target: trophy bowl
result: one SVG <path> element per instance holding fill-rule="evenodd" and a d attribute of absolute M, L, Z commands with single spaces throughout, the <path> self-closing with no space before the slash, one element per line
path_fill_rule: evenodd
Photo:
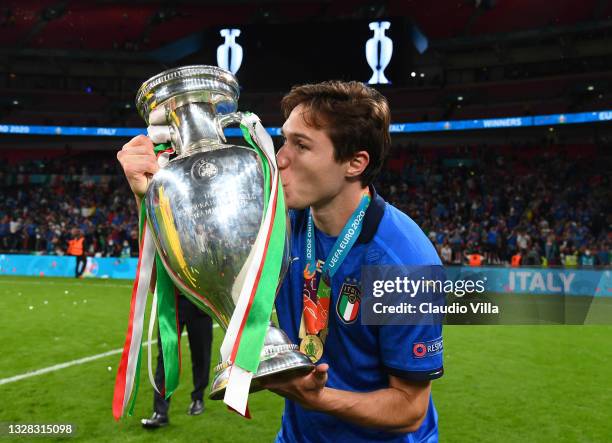
<path fill-rule="evenodd" d="M 212 66 L 187 66 L 162 72 L 143 83 L 137 94 L 136 105 L 140 114 L 148 125 L 152 112 L 163 113 L 170 129 L 171 143 L 177 155 L 158 171 L 151 180 L 144 199 L 149 227 L 161 260 L 174 284 L 192 303 L 212 316 L 222 328 L 227 329 L 243 283 L 243 269 L 258 235 L 264 214 L 264 183 L 262 162 L 252 148 L 227 144 L 223 132 L 224 126 L 240 122 L 241 114 L 236 112 L 240 87 L 231 72 Z M 313 364 L 283 332 L 270 323 L 265 339 L 258 370 L 251 385 L 251 393 L 261 389 L 266 377 L 306 374 L 312 370 Z M 231 365 L 225 360 L 216 367 L 210 395 L 211 399 L 222 399 Z M 289 263 L 288 233 L 287 231 L 282 269 L 278 279 L 282 280 Z"/>

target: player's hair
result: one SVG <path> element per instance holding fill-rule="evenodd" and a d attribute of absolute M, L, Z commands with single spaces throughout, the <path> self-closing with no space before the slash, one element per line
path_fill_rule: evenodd
<path fill-rule="evenodd" d="M 360 82 L 327 81 L 320 83 L 295 86 L 281 99 L 281 109 L 286 120 L 294 108 L 301 104 L 310 112 L 303 113 L 306 124 L 317 129 L 324 129 L 334 145 L 334 159 L 339 162 L 350 160 L 357 151 L 366 150 L 369 155 L 369 164 L 359 178 L 363 185 L 369 185 L 376 178 L 382 167 L 390 148 L 390 112 L 387 100 L 382 94 Z"/>

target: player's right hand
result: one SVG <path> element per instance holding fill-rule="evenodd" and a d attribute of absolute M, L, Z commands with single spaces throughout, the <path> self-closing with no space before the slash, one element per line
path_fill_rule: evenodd
<path fill-rule="evenodd" d="M 150 179 L 159 169 L 156 157 L 154 153 L 154 148 L 153 143 L 150 138 L 144 135 L 138 135 L 123 146 L 121 150 L 117 153 L 117 157 L 122 167 L 132 192 L 139 198 L 143 197 L 147 189 Z"/>

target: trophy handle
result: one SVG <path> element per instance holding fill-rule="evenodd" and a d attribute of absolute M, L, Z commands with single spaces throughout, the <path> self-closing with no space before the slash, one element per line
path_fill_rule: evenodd
<path fill-rule="evenodd" d="M 232 113 L 216 115 L 214 120 L 215 120 L 218 135 L 221 140 L 225 143 L 227 143 L 223 130 L 226 127 L 232 124 L 239 124 L 242 120 L 243 116 L 243 112 L 234 112 Z"/>

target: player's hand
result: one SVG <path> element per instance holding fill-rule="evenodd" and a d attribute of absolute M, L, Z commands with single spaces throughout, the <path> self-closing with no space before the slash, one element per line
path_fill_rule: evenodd
<path fill-rule="evenodd" d="M 143 135 L 137 136 L 123 146 L 122 150 L 117 153 L 117 157 L 123 169 L 132 192 L 140 199 L 145 193 L 151 176 L 159 170 L 159 165 L 156 157 L 154 153 L 154 144 L 166 143 L 170 141 L 170 129 L 166 121 L 165 110 L 162 108 L 157 108 L 150 113 L 149 118 L 149 125 L 147 129 L 148 137 Z"/>
<path fill-rule="evenodd" d="M 304 376 L 287 379 L 272 379 L 263 385 L 265 388 L 270 390 L 275 393 L 298 403 L 303 407 L 307 409 L 320 409 L 324 402 L 323 393 L 324 388 L 328 379 L 328 364 L 319 364 L 308 374 Z"/>
<path fill-rule="evenodd" d="M 147 129 L 147 134 L 154 144 L 168 143 L 171 139 L 170 128 L 167 123 L 164 109 L 159 107 L 150 112 L 149 118 L 149 125 Z"/>
<path fill-rule="evenodd" d="M 117 153 L 117 157 L 122 167 L 131 189 L 136 196 L 140 198 L 144 195 L 147 189 L 150 178 L 157 172 L 159 168 L 155 154 L 153 143 L 149 137 L 142 135 L 138 135 L 131 140 Z"/>

